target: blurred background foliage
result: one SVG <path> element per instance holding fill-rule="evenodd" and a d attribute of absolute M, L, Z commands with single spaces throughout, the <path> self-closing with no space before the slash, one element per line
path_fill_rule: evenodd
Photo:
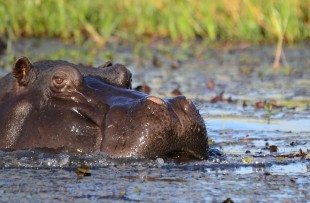
<path fill-rule="evenodd" d="M 144 0 L 124 0 L 120 1 L 112 0 L 12 0 L 0 0 L 0 34 L 6 38 L 15 39 L 21 37 L 37 37 L 60 38 L 66 41 L 78 43 L 91 39 L 102 45 L 112 38 L 117 38 L 123 40 L 135 40 L 161 38 L 166 38 L 175 41 L 188 41 L 198 39 L 213 41 L 221 40 L 246 41 L 254 43 L 283 42 L 290 43 L 310 39 L 310 0 L 215 0 L 158 0 L 154 1 Z"/>

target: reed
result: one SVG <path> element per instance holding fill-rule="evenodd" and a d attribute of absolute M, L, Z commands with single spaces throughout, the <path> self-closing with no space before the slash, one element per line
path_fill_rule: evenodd
<path fill-rule="evenodd" d="M 10 38 L 29 37 L 43 37 L 60 38 L 67 41 L 82 42 L 90 38 L 94 40 L 100 45 L 104 45 L 106 41 L 116 37 L 123 40 L 131 40 L 152 39 L 157 37 L 170 39 L 174 41 L 188 41 L 197 39 L 197 37 L 212 41 L 220 40 L 247 41 L 255 43 L 277 41 L 280 48 L 282 42 L 291 43 L 303 40 L 310 39 L 310 0 L 234 0 L 230 1 L 224 0 L 158 0 L 154 1 L 142 0 L 126 0 L 120 1 L 108 0 L 102 1 L 86 0 L 0 0 L 0 34 Z"/>

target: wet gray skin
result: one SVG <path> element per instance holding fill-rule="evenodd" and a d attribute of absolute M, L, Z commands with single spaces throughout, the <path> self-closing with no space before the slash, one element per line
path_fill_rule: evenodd
<path fill-rule="evenodd" d="M 0 85 L 2 89 L 0 93 L 0 149 L 11 149 L 48 148 L 75 153 L 88 153 L 102 151 L 115 158 L 140 157 L 150 158 L 161 157 L 181 152 L 200 159 L 206 158 L 208 149 L 206 128 L 202 118 L 192 102 L 181 96 L 170 99 L 162 99 L 139 92 L 131 90 L 131 72 L 121 64 L 113 65 L 109 63 L 104 64 L 98 68 L 88 68 L 69 63 L 65 61 L 40 61 L 32 64 L 26 57 L 22 57 L 15 62 L 12 72 L 0 80 Z"/>

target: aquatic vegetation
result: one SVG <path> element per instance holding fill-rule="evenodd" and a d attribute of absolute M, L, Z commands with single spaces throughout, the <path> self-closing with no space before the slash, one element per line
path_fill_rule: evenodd
<path fill-rule="evenodd" d="M 103 45 L 109 40 L 116 37 L 126 40 L 139 39 L 153 39 L 159 37 L 171 39 L 175 41 L 181 40 L 185 41 L 195 39 L 199 37 L 210 41 L 223 40 L 230 40 L 258 42 L 265 41 L 277 41 L 276 58 L 274 65 L 277 66 L 280 59 L 282 43 L 287 42 L 291 43 L 300 40 L 309 39 L 310 35 L 309 29 L 310 25 L 310 0 L 296 0 L 285 1 L 273 0 L 237 0 L 229 3 L 224 0 L 213 1 L 209 0 L 177 0 L 167 1 L 161 0 L 155 1 L 135 0 L 117 1 L 109 0 L 103 1 L 81 0 L 46 0 L 10 1 L 0 0 L 0 34 L 5 35 L 10 39 L 21 37 L 55 37 L 70 41 L 81 42 L 89 38 L 95 41 L 99 45 Z"/>
<path fill-rule="evenodd" d="M 242 162 L 247 164 L 255 162 L 254 161 L 254 160 L 253 156 L 246 156 L 248 157 L 243 157 L 242 160 Z"/>
<path fill-rule="evenodd" d="M 272 115 L 273 107 L 271 103 L 267 103 L 264 107 L 264 108 L 267 113 L 267 119 L 268 125 L 270 123 L 271 115 Z"/>
<path fill-rule="evenodd" d="M 85 165 L 83 165 L 79 167 L 76 169 L 76 172 L 77 176 L 91 176 L 90 170 L 89 166 Z"/>

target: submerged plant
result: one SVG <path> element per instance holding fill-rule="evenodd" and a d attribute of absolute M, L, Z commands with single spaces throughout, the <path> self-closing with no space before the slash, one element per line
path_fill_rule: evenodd
<path fill-rule="evenodd" d="M 268 102 L 264 107 L 264 108 L 267 113 L 267 123 L 270 124 L 271 115 L 272 115 L 273 108 L 272 104 Z"/>

